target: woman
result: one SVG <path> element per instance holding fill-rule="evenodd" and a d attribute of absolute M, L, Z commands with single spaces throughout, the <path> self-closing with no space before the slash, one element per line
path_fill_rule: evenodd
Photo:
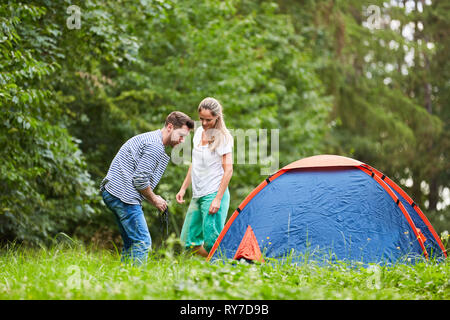
<path fill-rule="evenodd" d="M 216 99 L 208 97 L 201 101 L 198 108 L 199 117 L 202 125 L 196 130 L 193 139 L 192 163 L 188 170 L 186 177 L 176 197 L 177 202 L 181 204 L 187 188 L 192 184 L 192 199 L 186 215 L 181 235 L 181 240 L 187 249 L 192 248 L 193 252 L 206 257 L 224 226 L 228 211 L 230 200 L 228 185 L 233 173 L 232 159 L 233 139 L 225 124 L 221 105 Z"/>

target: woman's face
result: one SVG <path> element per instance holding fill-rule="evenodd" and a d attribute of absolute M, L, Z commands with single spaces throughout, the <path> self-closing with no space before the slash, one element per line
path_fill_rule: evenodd
<path fill-rule="evenodd" d="M 214 128 L 218 117 L 217 116 L 213 116 L 210 110 L 204 109 L 200 109 L 199 113 L 199 117 L 202 124 L 202 126 L 205 131 L 209 129 Z"/>

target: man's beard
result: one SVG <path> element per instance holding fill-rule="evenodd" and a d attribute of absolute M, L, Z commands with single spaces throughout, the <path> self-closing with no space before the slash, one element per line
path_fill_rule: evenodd
<path fill-rule="evenodd" d="M 173 140 L 172 136 L 171 136 L 169 141 L 169 145 L 172 147 L 174 147 L 180 143 L 176 140 Z"/>

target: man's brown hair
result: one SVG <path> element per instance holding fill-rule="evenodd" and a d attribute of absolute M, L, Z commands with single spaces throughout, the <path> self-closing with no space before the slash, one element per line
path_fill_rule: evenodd
<path fill-rule="evenodd" d="M 172 111 L 167 117 L 165 121 L 165 128 L 170 123 L 175 127 L 173 128 L 178 129 L 185 125 L 190 129 L 194 129 L 194 121 L 188 116 L 182 112 L 178 111 Z"/>

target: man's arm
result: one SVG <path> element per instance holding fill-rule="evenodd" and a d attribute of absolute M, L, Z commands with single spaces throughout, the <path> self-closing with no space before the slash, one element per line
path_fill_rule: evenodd
<path fill-rule="evenodd" d="M 132 178 L 133 185 L 139 193 L 143 195 L 146 200 L 156 207 L 161 211 L 163 211 L 167 208 L 167 204 L 165 200 L 161 197 L 153 192 L 150 181 L 153 172 L 155 171 L 162 151 L 157 147 L 153 145 L 147 145 L 144 149 L 141 157 Z"/>
<path fill-rule="evenodd" d="M 154 205 L 158 210 L 163 211 L 167 208 L 167 204 L 165 200 L 161 197 L 160 196 L 155 194 L 151 188 L 149 185 L 146 189 L 138 190 L 144 197 L 148 201 Z"/>

